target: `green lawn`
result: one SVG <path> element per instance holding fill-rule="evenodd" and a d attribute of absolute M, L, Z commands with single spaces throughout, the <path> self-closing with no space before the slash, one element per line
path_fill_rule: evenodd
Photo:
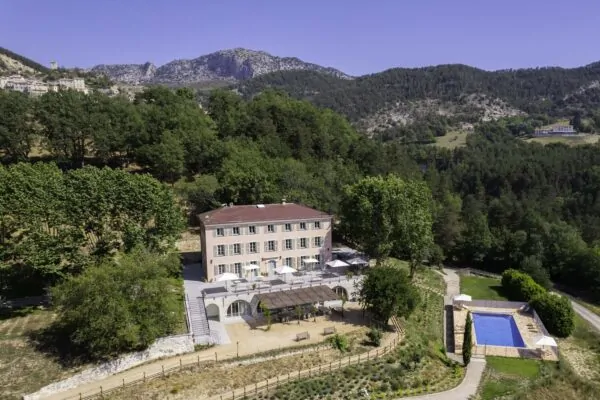
<path fill-rule="evenodd" d="M 502 294 L 502 290 L 501 283 L 499 279 L 475 276 L 461 276 L 461 293 L 467 294 L 478 300 L 509 300 L 504 296 Z"/>
<path fill-rule="evenodd" d="M 519 376 L 526 378 L 533 378 L 539 375 L 540 369 L 540 362 L 536 360 L 515 358 L 499 357 L 493 357 L 491 356 L 486 358 L 488 366 L 498 372 L 504 374 Z"/>
<path fill-rule="evenodd" d="M 501 398 L 515 394 L 522 390 L 531 381 L 535 380 L 540 374 L 541 361 L 516 358 L 492 357 L 486 357 L 487 365 L 483 383 L 480 390 L 480 398 L 483 400 L 491 400 Z"/>

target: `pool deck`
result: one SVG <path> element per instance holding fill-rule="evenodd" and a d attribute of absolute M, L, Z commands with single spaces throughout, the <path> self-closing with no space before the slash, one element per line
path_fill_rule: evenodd
<path fill-rule="evenodd" d="M 556 361 L 558 360 L 557 354 L 551 349 L 539 349 L 535 344 L 536 338 L 543 334 L 543 330 L 537 323 L 532 313 L 520 311 L 514 308 L 501 308 L 483 307 L 466 305 L 468 309 L 454 307 L 454 338 L 456 346 L 456 354 L 462 354 L 462 345 L 464 338 L 464 327 L 468 311 L 475 312 L 511 315 L 514 319 L 526 347 L 522 348 L 503 346 L 475 345 L 471 354 L 478 355 L 487 355 L 511 357 L 526 358 L 535 358 Z M 473 343 L 476 343 L 475 334 L 473 325 Z"/>

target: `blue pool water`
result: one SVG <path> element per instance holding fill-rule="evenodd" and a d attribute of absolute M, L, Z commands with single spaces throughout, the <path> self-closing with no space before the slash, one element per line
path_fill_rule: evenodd
<path fill-rule="evenodd" d="M 511 315 L 486 313 L 472 313 L 477 345 L 488 345 L 514 347 L 526 347 L 514 319 Z"/>

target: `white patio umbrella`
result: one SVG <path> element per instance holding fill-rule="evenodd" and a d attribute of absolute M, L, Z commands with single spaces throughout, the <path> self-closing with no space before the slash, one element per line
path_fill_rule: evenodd
<path fill-rule="evenodd" d="M 226 287 L 226 289 L 228 285 L 227 284 L 228 281 L 233 280 L 239 279 L 238 275 L 233 273 L 224 273 L 214 277 L 214 281 L 217 282 L 225 282 Z"/>
<path fill-rule="evenodd" d="M 286 276 L 285 280 L 287 281 L 287 275 L 293 273 L 297 271 L 297 270 L 291 267 L 286 265 L 283 265 L 276 268 L 275 271 L 277 274 L 281 274 Z"/>
<path fill-rule="evenodd" d="M 308 266 L 309 265 L 311 266 L 311 270 L 314 270 L 314 268 L 313 264 L 319 263 L 319 260 L 318 260 L 314 258 L 307 258 L 303 260 L 302 260 L 304 264 Z"/>
<path fill-rule="evenodd" d="M 326 265 L 333 268 L 349 266 L 349 264 L 341 260 L 337 259 L 335 260 L 333 260 L 326 263 Z"/>
<path fill-rule="evenodd" d="M 460 294 L 453 297 L 453 301 L 465 301 L 469 302 L 472 301 L 472 297 L 468 295 L 464 294 Z"/>
<path fill-rule="evenodd" d="M 257 265 L 253 263 L 243 266 L 244 271 L 247 273 L 250 271 L 254 271 L 259 269 L 261 268 Z M 252 277 L 255 278 L 256 278 L 256 275 L 252 274 Z"/>
<path fill-rule="evenodd" d="M 540 346 L 544 346 L 557 347 L 557 345 L 556 341 L 552 337 L 544 335 L 540 336 L 541 337 L 536 338 L 535 345 Z"/>
<path fill-rule="evenodd" d="M 291 267 L 286 265 L 283 265 L 276 268 L 275 272 L 279 274 L 287 274 L 297 272 L 297 270 Z"/>
<path fill-rule="evenodd" d="M 238 275 L 233 273 L 224 273 L 214 277 L 214 281 L 217 282 L 223 282 L 231 280 L 239 279 Z"/>
<path fill-rule="evenodd" d="M 243 266 L 243 268 L 246 271 L 250 271 L 259 269 L 259 266 L 255 264 L 250 264 Z"/>
<path fill-rule="evenodd" d="M 351 265 L 364 265 L 369 264 L 364 259 L 357 257 L 347 261 L 349 262 L 346 262 Z"/>

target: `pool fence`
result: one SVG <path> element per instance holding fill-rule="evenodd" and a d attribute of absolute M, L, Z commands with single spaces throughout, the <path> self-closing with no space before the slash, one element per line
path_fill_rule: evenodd
<path fill-rule="evenodd" d="M 473 355 L 484 356 L 490 355 L 491 356 L 516 357 L 542 359 L 558 360 L 559 354 L 558 347 L 531 348 L 508 347 L 504 346 L 478 345 L 474 336 Z M 454 301 L 455 306 L 461 304 L 467 309 L 472 312 L 478 312 L 472 308 L 480 308 L 510 310 L 518 310 L 527 308 L 529 303 L 523 302 L 517 302 L 493 300 L 474 300 L 470 301 Z M 551 336 L 548 332 L 536 311 L 530 308 L 535 323 L 543 336 Z M 494 312 L 489 310 L 484 310 L 487 312 Z"/>

